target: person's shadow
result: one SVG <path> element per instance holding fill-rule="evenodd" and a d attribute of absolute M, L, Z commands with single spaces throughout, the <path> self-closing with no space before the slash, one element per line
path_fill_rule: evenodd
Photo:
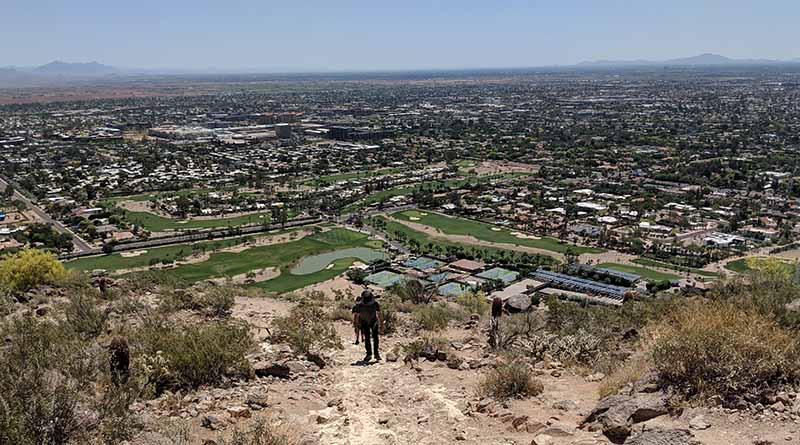
<path fill-rule="evenodd" d="M 351 362 L 351 366 L 370 366 L 375 364 L 379 362 L 375 361 L 371 361 L 359 360 L 352 363 Z"/>

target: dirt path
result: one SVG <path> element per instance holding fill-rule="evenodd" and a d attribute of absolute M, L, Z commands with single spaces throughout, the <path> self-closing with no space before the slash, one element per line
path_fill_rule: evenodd
<path fill-rule="evenodd" d="M 364 354 L 363 346 L 348 344 L 335 358 L 340 365 L 335 375 L 335 382 L 331 396 L 339 404 L 310 414 L 310 421 L 319 425 L 320 443 L 335 445 L 422 444 L 454 443 L 457 436 L 464 437 L 467 417 L 463 414 L 460 407 L 465 406 L 464 393 L 433 382 L 426 382 L 425 370 L 420 374 L 412 370 L 401 362 L 394 363 L 380 362 L 364 366 L 359 363 Z M 507 443 L 503 441 L 493 442 L 483 439 L 461 443 Z M 390 344 L 381 347 L 385 352 L 391 349 Z"/>

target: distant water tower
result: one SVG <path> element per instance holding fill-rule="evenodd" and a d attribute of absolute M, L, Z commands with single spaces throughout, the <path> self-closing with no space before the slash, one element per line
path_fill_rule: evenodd
<path fill-rule="evenodd" d="M 275 132 L 277 137 L 281 139 L 287 139 L 292 137 L 292 130 L 290 125 L 286 123 L 275 124 Z"/>

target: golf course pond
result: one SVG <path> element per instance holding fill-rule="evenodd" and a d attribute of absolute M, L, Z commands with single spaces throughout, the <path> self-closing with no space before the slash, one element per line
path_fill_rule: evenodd
<path fill-rule="evenodd" d="M 365 263 L 368 263 L 375 260 L 386 258 L 382 251 L 365 247 L 355 247 L 304 257 L 299 264 L 289 272 L 294 275 L 306 275 L 318 272 L 323 270 L 331 264 L 340 259 L 349 258 L 355 258 Z"/>

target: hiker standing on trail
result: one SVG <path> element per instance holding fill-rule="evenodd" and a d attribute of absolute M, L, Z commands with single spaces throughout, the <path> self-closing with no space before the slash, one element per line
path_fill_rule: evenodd
<path fill-rule="evenodd" d="M 497 345 L 499 325 L 499 320 L 503 313 L 503 300 L 499 297 L 494 297 L 492 301 L 491 307 L 490 336 L 490 345 L 495 346 Z"/>
<path fill-rule="evenodd" d="M 368 363 L 374 356 L 377 361 L 381 360 L 379 349 L 379 333 L 382 333 L 383 327 L 380 307 L 371 291 L 365 290 L 361 296 L 361 301 L 356 306 L 356 319 L 364 341 L 366 351 L 366 355 L 363 361 Z"/>
<path fill-rule="evenodd" d="M 360 296 L 355 299 L 355 303 L 352 308 L 352 322 L 355 334 L 355 339 L 354 344 L 358 346 L 359 342 L 361 332 L 360 327 L 358 321 L 358 309 L 362 299 Z"/>

